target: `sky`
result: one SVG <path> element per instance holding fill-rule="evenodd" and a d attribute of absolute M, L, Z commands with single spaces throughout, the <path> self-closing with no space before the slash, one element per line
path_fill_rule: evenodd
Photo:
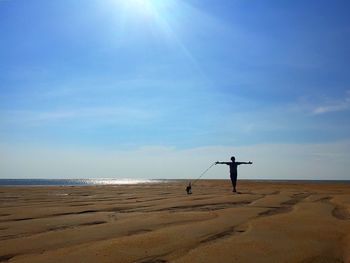
<path fill-rule="evenodd" d="M 240 167 L 239 177 L 246 179 L 295 179 L 350 180 L 350 32 L 349 1 L 297 0 L 292 1 L 193 0 L 0 0 L 0 178 L 195 178 L 213 162 L 228 160 L 233 154 L 239 161 L 252 161 L 254 165 Z M 207 178 L 228 178 L 228 167 L 216 166 L 207 174 Z"/>

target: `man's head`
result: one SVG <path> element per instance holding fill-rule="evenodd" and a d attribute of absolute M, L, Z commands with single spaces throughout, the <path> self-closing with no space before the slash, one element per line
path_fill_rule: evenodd
<path fill-rule="evenodd" d="M 232 163 L 233 162 L 235 162 L 235 157 L 233 155 L 231 158 Z"/>

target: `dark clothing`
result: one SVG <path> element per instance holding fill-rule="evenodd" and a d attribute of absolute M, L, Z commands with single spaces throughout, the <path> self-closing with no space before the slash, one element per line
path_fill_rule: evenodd
<path fill-rule="evenodd" d="M 230 167 L 230 174 L 231 176 L 234 175 L 237 177 L 237 168 L 240 163 L 234 162 L 229 162 L 231 163 L 227 163 Z"/>
<path fill-rule="evenodd" d="M 217 162 L 214 164 L 225 164 L 230 166 L 230 177 L 232 184 L 233 188 L 233 192 L 236 192 L 237 174 L 237 169 L 238 165 L 245 164 L 252 164 L 252 162 L 236 162 L 234 157 L 231 158 L 232 162 Z"/>
<path fill-rule="evenodd" d="M 232 184 L 232 185 L 234 189 L 236 188 L 237 178 L 237 169 L 238 165 L 242 164 L 242 162 L 227 162 L 223 163 L 229 165 L 230 169 L 230 177 Z"/>
<path fill-rule="evenodd" d="M 235 189 L 236 186 L 237 180 L 237 173 L 235 174 L 230 173 L 231 183 L 232 181 L 232 185 Z"/>
<path fill-rule="evenodd" d="M 230 166 L 230 175 L 236 175 L 237 177 L 237 169 L 238 165 L 245 164 L 242 162 L 223 162 L 220 164 L 226 164 Z"/>

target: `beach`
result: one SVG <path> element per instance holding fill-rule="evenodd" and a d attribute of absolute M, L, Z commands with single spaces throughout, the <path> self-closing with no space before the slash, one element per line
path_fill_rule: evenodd
<path fill-rule="evenodd" d="M 192 196 L 185 193 L 186 181 L 113 186 L 32 186 L 0 187 L 0 262 L 133 262 L 312 262 L 350 262 L 350 185 L 345 183 L 279 182 L 238 181 L 238 194 L 232 194 L 229 180 L 200 180 L 194 185 Z"/>

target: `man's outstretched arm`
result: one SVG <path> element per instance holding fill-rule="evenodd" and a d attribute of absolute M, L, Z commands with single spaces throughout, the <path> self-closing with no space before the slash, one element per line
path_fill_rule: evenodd
<path fill-rule="evenodd" d="M 252 162 L 250 161 L 248 162 L 236 162 L 237 165 L 244 164 L 252 164 Z"/>
<path fill-rule="evenodd" d="M 218 161 L 214 163 L 217 164 L 225 164 L 229 165 L 231 163 L 229 162 L 221 162 Z"/>

